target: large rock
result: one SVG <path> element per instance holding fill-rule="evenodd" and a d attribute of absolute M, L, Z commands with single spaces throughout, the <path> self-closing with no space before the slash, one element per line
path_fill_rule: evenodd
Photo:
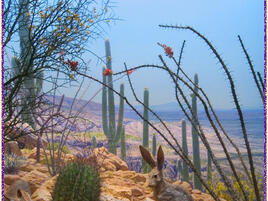
<path fill-rule="evenodd" d="M 75 158 L 75 156 L 71 154 L 62 154 L 62 159 L 60 165 L 63 166 L 63 165 L 68 163 L 74 160 Z M 46 166 L 47 162 L 43 149 L 41 149 L 40 152 L 40 162 L 41 164 L 45 164 Z M 29 159 L 36 159 L 36 156 L 37 148 L 34 148 L 30 153 L 28 156 Z M 48 150 L 45 151 L 47 158 L 48 156 L 48 162 L 51 163 L 50 155 L 50 151 Z M 55 152 L 55 161 L 57 161 L 57 152 Z"/>
<path fill-rule="evenodd" d="M 22 154 L 21 150 L 20 150 L 17 142 L 15 141 L 11 141 L 4 143 L 4 153 L 7 154 L 14 154 L 18 156 L 22 156 Z"/>
<path fill-rule="evenodd" d="M 6 138 L 13 139 L 15 138 L 16 140 L 22 148 L 25 148 L 32 149 L 37 146 L 37 142 L 38 138 L 37 135 L 34 134 L 34 129 L 27 123 L 22 123 L 22 122 L 14 124 L 12 121 L 15 121 L 13 120 L 10 121 L 5 123 L 4 126 L 4 134 Z M 42 143 L 45 148 L 46 148 L 48 143 L 47 142 L 45 139 L 42 139 Z"/>
<path fill-rule="evenodd" d="M 91 160 L 96 160 L 98 167 L 100 167 L 100 171 L 102 172 L 107 171 L 113 171 L 124 170 L 128 170 L 128 167 L 126 163 L 117 156 L 109 152 L 108 151 L 105 147 L 100 147 L 102 148 L 97 148 L 93 150 L 93 152 L 88 159 Z"/>
<path fill-rule="evenodd" d="M 36 191 L 43 183 L 49 179 L 49 177 L 47 175 L 36 170 L 34 170 L 30 172 L 23 176 L 22 179 L 26 181 L 30 184 L 31 191 L 32 193 Z"/>

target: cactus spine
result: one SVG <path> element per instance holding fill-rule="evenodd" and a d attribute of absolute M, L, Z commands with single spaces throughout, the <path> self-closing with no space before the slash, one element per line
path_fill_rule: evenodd
<path fill-rule="evenodd" d="M 155 158 L 156 156 L 156 146 L 157 148 L 156 141 L 156 134 L 153 134 L 152 147 L 152 154 Z"/>
<path fill-rule="evenodd" d="M 147 109 L 149 106 L 149 91 L 146 87 L 144 90 L 144 108 L 143 119 L 144 117 L 143 124 L 143 147 L 149 149 L 149 131 L 148 122 L 147 122 L 149 119 L 148 109 Z M 150 167 L 142 158 L 142 169 L 143 173 L 148 173 L 150 171 Z"/>
<path fill-rule="evenodd" d="M 116 154 L 116 148 L 121 136 L 123 121 L 124 105 L 124 101 L 122 97 L 120 97 L 120 103 L 118 121 L 117 125 L 117 129 L 116 130 L 115 119 L 115 112 L 114 95 L 113 91 L 111 89 L 103 87 L 102 94 L 102 120 L 104 133 L 106 136 L 108 140 L 108 148 L 111 153 Z M 107 68 L 112 69 L 111 60 L 111 56 L 110 43 L 108 39 L 105 41 L 106 59 L 106 64 Z M 110 75 L 107 75 L 107 79 L 103 74 L 103 83 L 107 84 L 110 88 L 113 88 L 113 81 L 111 73 Z M 120 92 L 121 96 L 124 96 L 124 86 L 122 83 L 120 86 Z M 108 106 L 107 103 L 107 95 L 108 97 Z M 107 93 L 108 90 L 108 95 Z"/>
<path fill-rule="evenodd" d="M 196 129 L 192 125 L 192 134 L 193 152 L 193 160 L 195 168 L 201 173 L 200 153 L 198 133 Z M 196 92 L 192 94 L 192 113 L 193 111 L 192 119 L 193 123 L 197 128 L 197 100 L 196 93 L 198 93 L 198 76 L 199 75 L 195 74 L 194 79 L 195 86 L 194 88 L 194 92 Z M 196 174 L 194 174 L 194 188 L 201 190 L 202 190 L 202 185 Z"/>
<path fill-rule="evenodd" d="M 124 161 L 126 161 L 126 151 L 125 136 L 125 128 L 123 127 L 121 134 L 121 159 Z"/>
<path fill-rule="evenodd" d="M 184 154 L 188 156 L 188 148 L 187 143 L 186 128 L 186 123 L 184 119 L 182 121 L 182 146 Z M 189 180 L 189 172 L 187 164 L 183 159 L 182 166 L 182 178 L 183 180 L 188 182 Z"/>
<path fill-rule="evenodd" d="M 96 147 L 96 137 L 94 135 L 92 138 L 92 148 L 95 149 Z"/>

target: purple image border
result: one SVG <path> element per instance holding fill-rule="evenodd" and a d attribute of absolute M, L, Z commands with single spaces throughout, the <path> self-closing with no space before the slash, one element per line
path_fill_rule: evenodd
<path fill-rule="evenodd" d="M 3 74 L 4 68 L 3 66 L 4 62 L 4 54 L 3 47 L 2 45 L 1 47 L 1 58 L 2 56 L 1 65 L 1 69 L 2 75 L 1 73 L 2 83 L 1 82 L 2 87 L 1 90 L 2 94 L 1 101 L 2 99 L 2 103 L 1 118 L 2 116 L 1 123 L 2 133 L 1 137 L 2 143 L 2 177 L 1 195 L 2 201 L 4 201 L 4 138 L 3 140 L 4 132 L 4 119 L 3 121 L 4 113 L 4 109 L 3 111 L 4 105 L 4 95 L 3 97 L 4 91 L 4 85 L 3 87 L 4 79 L 4 72 Z M 2 31 L 1 44 L 3 45 L 3 37 L 4 23 L 3 18 L 4 4 L 4 0 L 1 1 L 2 14 L 1 12 L 2 18 Z"/>
<path fill-rule="evenodd" d="M 267 143 L 267 136 L 266 132 L 267 118 L 267 112 L 266 107 L 267 103 L 267 99 L 266 95 L 267 91 L 266 85 L 267 87 L 267 31 L 266 33 L 267 27 L 267 12 L 266 14 L 267 8 L 267 2 L 268 1 L 264 0 L 264 85 L 265 83 L 264 90 L 264 95 L 265 93 L 264 100 L 264 150 L 264 200 L 267 201 L 267 190 L 266 192 L 267 184 L 266 180 L 267 174 L 267 157 L 266 159 L 267 153 L 267 149 L 266 151 Z M 2 45 L 1 47 L 1 51 L 2 55 L 1 56 L 2 60 L 1 64 L 2 76 L 1 74 L 2 82 L 1 84 L 2 86 L 1 90 L 2 94 L 2 98 L 1 96 L 2 104 L 2 109 L 1 114 L 2 118 L 1 120 L 2 134 L 1 138 L 2 138 L 2 176 L 1 174 L 2 182 L 2 190 L 1 188 L 2 201 L 4 200 L 4 172 L 4 141 L 3 137 L 4 131 L 4 120 L 3 122 L 4 112 L 3 108 L 4 106 L 4 95 L 3 97 L 4 91 L 3 81 L 4 79 L 4 72 L 3 74 L 4 68 L 3 66 L 4 62 L 4 52 L 3 47 Z M 1 44 L 3 45 L 3 33 L 4 25 L 3 16 L 4 6 L 4 2 L 3 0 L 1 1 L 2 15 L 2 31 Z"/>
<path fill-rule="evenodd" d="M 267 2 L 268 1 L 264 0 L 264 85 L 265 83 L 264 90 L 264 95 L 265 93 L 264 100 L 264 117 L 265 115 L 264 122 L 264 200 L 267 201 L 267 190 L 266 192 L 267 186 L 266 180 L 267 174 L 267 160 L 266 156 L 267 152 L 266 148 L 267 146 L 267 136 L 266 132 L 267 118 L 267 112 L 266 107 L 267 103 L 267 99 L 266 95 L 267 91 L 266 85 L 267 86 L 267 48 L 267 31 L 266 33 L 267 27 L 267 12 L 266 14 L 267 8 Z"/>

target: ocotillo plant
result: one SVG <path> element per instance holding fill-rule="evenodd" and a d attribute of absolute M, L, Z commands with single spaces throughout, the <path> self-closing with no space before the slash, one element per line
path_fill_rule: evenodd
<path fill-rule="evenodd" d="M 188 148 L 187 143 L 186 128 L 186 123 L 184 119 L 182 121 L 182 145 L 183 151 L 188 157 Z M 188 182 L 189 180 L 189 170 L 186 162 L 183 159 L 182 166 L 182 178 L 183 180 Z"/>
<path fill-rule="evenodd" d="M 119 114 L 118 118 L 117 129 L 114 127 L 116 127 L 115 122 L 115 112 L 114 95 L 112 90 L 108 88 L 108 107 L 107 104 L 107 89 L 103 86 L 102 97 L 102 120 L 104 133 L 106 136 L 108 140 L 108 148 L 111 153 L 116 154 L 116 148 L 121 136 L 124 108 L 124 102 L 123 98 L 124 94 L 124 86 L 122 83 L 120 86 L 120 95 L 121 93 L 120 100 Z M 112 62 L 111 56 L 110 43 L 108 39 L 105 42 L 106 57 L 106 61 L 107 69 L 112 69 L 111 60 Z M 103 74 L 103 83 L 107 84 L 109 87 L 113 88 L 113 83 L 112 74 L 110 73 L 107 75 Z M 108 80 L 106 80 L 106 75 L 108 78 Z"/>
<path fill-rule="evenodd" d="M 96 147 L 96 137 L 94 135 L 92 138 L 92 148 L 95 149 Z"/>
<path fill-rule="evenodd" d="M 193 160 L 195 168 L 201 173 L 201 172 L 200 153 L 198 133 L 196 129 L 192 126 L 192 135 L 193 153 Z M 197 115 L 197 98 L 195 93 L 196 93 L 198 92 L 198 76 L 199 75 L 195 74 L 194 78 L 194 82 L 195 86 L 194 88 L 195 94 L 194 92 L 192 95 L 192 110 L 193 114 L 192 117 L 193 125 L 194 123 L 197 129 L 198 122 Z M 194 174 L 194 188 L 201 190 L 202 190 L 202 185 L 196 174 Z"/>
<path fill-rule="evenodd" d="M 149 105 L 149 91 L 146 87 L 144 90 L 144 108 L 143 119 L 144 117 L 143 124 L 143 147 L 149 149 L 149 131 L 148 122 L 147 122 L 149 119 L 148 109 Z M 150 171 L 150 167 L 142 158 L 142 169 L 143 173 L 148 173 Z"/>
<path fill-rule="evenodd" d="M 125 136 L 125 128 L 123 127 L 121 134 L 121 159 L 125 161 L 126 161 L 126 151 Z"/>
<path fill-rule="evenodd" d="M 152 154 L 155 158 L 156 156 L 156 146 L 157 148 L 156 141 L 156 134 L 153 134 L 152 147 Z"/>

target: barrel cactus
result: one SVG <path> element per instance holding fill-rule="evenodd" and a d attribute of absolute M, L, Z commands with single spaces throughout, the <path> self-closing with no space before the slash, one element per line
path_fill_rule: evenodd
<path fill-rule="evenodd" d="M 99 200 L 100 192 L 100 179 L 98 171 L 94 168 L 78 162 L 70 163 L 62 169 L 58 177 L 53 191 L 52 198 L 53 201 L 94 201 Z"/>

